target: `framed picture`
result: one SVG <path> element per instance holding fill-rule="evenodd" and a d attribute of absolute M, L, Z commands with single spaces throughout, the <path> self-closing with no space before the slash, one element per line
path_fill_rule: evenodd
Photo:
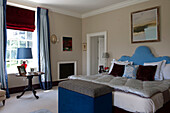
<path fill-rule="evenodd" d="M 63 37 L 63 49 L 61 50 L 66 51 L 72 51 L 72 37 Z"/>
<path fill-rule="evenodd" d="M 22 76 L 26 74 L 26 71 L 24 66 L 17 66 L 20 76 Z"/>
<path fill-rule="evenodd" d="M 87 43 L 82 43 L 82 50 L 85 51 L 87 50 Z"/>
<path fill-rule="evenodd" d="M 150 42 L 155 42 L 160 41 L 160 36 L 159 23 L 160 25 L 159 20 L 159 7 L 154 7 L 152 8 L 147 9 L 139 11 L 138 11 L 131 13 L 131 43 Z"/>

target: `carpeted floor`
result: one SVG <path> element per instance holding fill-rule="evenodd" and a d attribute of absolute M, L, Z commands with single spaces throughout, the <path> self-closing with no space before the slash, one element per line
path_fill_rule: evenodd
<path fill-rule="evenodd" d="M 29 112 L 32 113 L 53 113 L 46 109 L 41 109 L 33 112 Z"/>
<path fill-rule="evenodd" d="M 21 98 L 17 99 L 16 98 L 17 94 L 18 95 L 22 93 L 11 94 L 9 99 L 6 100 L 6 102 L 5 106 L 2 106 L 2 103 L 0 103 L 0 113 L 28 113 L 37 111 L 43 109 L 47 110 L 53 113 L 58 113 L 58 99 L 57 94 L 58 96 L 58 91 L 57 87 L 53 87 L 53 88 L 54 89 L 45 91 L 43 90 L 36 90 L 39 97 L 39 99 L 36 99 L 33 95 L 31 91 L 25 92 L 25 93 Z M 43 111 L 42 113 L 44 113 Z"/>

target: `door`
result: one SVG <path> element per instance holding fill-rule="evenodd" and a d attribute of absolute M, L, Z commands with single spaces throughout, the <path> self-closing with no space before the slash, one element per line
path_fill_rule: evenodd
<path fill-rule="evenodd" d="M 104 65 L 106 61 L 104 58 L 102 58 L 103 53 L 107 52 L 107 32 L 105 31 L 106 32 L 102 32 L 87 34 L 87 75 L 91 75 L 96 74 L 98 73 L 98 69 L 99 65 Z"/>

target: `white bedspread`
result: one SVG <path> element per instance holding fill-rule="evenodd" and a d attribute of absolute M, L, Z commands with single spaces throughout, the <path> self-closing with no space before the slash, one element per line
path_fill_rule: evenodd
<path fill-rule="evenodd" d="M 128 79 L 124 77 L 116 77 L 109 75 L 89 75 L 91 76 L 83 75 L 73 75 L 68 77 L 70 78 L 68 79 L 77 79 L 81 80 L 90 81 L 95 83 L 99 83 L 102 84 L 107 85 L 115 89 L 121 90 L 127 92 L 128 92 L 139 95 L 139 96 L 146 97 L 146 98 L 151 97 L 155 94 L 160 92 L 164 92 L 164 91 L 169 89 L 170 87 L 170 80 L 156 81 L 143 81 L 135 79 Z"/>

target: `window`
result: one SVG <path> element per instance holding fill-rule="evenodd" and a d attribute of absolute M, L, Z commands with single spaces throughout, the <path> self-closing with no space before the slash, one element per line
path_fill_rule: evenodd
<path fill-rule="evenodd" d="M 19 30 L 7 29 L 7 53 L 6 57 L 7 71 L 8 74 L 13 73 L 18 73 L 17 66 L 20 66 L 21 65 L 23 60 L 26 61 L 27 65 L 28 65 L 27 70 L 29 73 L 31 67 L 32 68 L 37 68 L 38 66 L 37 50 L 37 46 L 36 29 L 34 32 L 24 31 Z M 32 49 L 33 59 L 16 59 L 17 52 L 17 48 L 34 48 Z"/>

